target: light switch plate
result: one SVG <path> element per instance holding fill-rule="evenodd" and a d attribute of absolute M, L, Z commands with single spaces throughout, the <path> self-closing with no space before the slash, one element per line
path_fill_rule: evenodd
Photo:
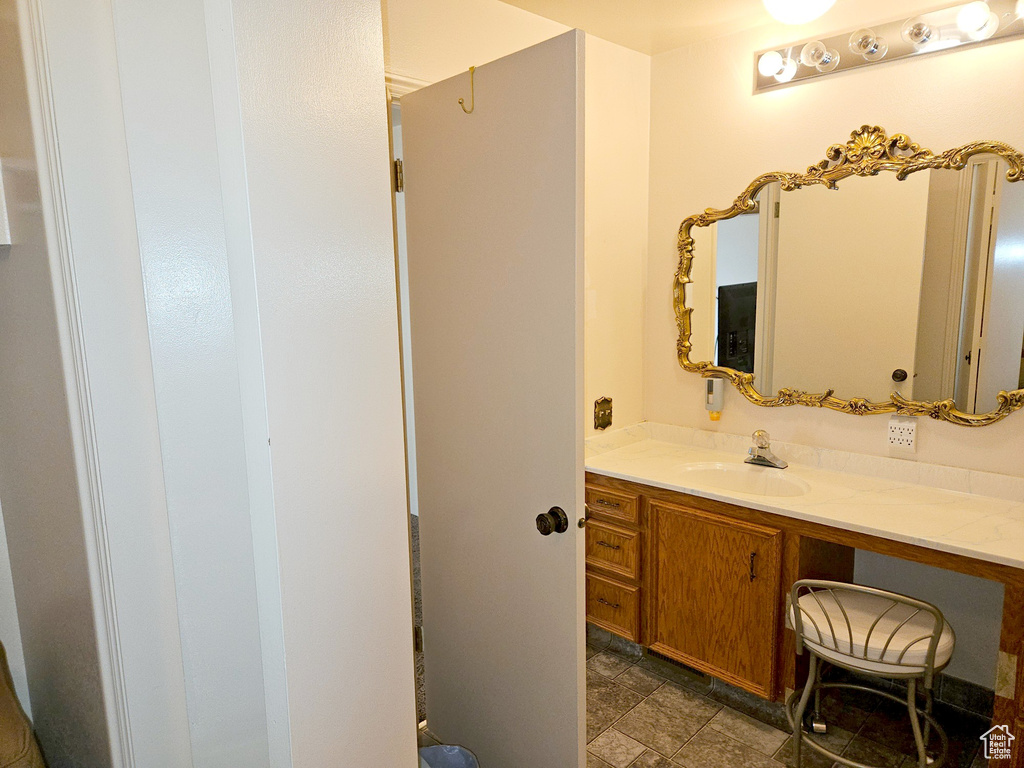
<path fill-rule="evenodd" d="M 595 401 L 594 418 L 594 426 L 595 430 L 604 430 L 611 426 L 612 422 L 612 399 L 607 397 L 601 397 Z"/>

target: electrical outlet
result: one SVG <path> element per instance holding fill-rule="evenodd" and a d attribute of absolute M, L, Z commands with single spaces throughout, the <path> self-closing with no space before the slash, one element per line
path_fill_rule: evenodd
<path fill-rule="evenodd" d="M 917 418 L 909 416 L 893 416 L 889 418 L 888 439 L 891 452 L 895 454 L 911 454 L 916 452 L 916 432 Z"/>

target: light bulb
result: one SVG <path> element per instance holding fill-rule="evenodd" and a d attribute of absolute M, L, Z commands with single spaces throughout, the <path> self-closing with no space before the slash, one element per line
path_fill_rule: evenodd
<path fill-rule="evenodd" d="M 1018 0 L 1015 7 L 1015 13 L 1018 19 L 1024 19 L 1024 0 Z"/>
<path fill-rule="evenodd" d="M 850 38 L 849 45 L 851 52 L 860 55 L 867 61 L 877 61 L 884 57 L 888 50 L 888 46 L 885 40 L 876 36 L 873 30 L 864 28 L 853 33 Z"/>
<path fill-rule="evenodd" d="M 903 26 L 901 32 L 902 39 L 908 43 L 912 44 L 916 50 L 920 50 L 926 46 L 936 36 L 934 31 L 922 18 L 919 17 L 908 20 Z"/>
<path fill-rule="evenodd" d="M 763 0 L 764 5 L 771 16 L 781 23 L 792 25 L 804 24 L 818 18 L 827 12 L 834 4 L 836 0 Z"/>
<path fill-rule="evenodd" d="M 761 75 L 765 77 L 770 77 L 775 76 L 781 73 L 783 68 L 783 57 L 778 51 L 768 51 L 761 56 L 758 63 L 758 70 Z"/>
<path fill-rule="evenodd" d="M 798 62 L 791 58 L 784 59 L 781 71 L 775 75 L 775 79 L 781 83 L 789 82 L 794 76 L 798 68 Z"/>
<path fill-rule="evenodd" d="M 988 39 L 997 31 L 999 23 L 998 16 L 992 12 L 987 2 L 983 0 L 977 0 L 962 7 L 957 16 L 957 27 L 970 39 L 976 41 Z"/>
<path fill-rule="evenodd" d="M 829 49 L 820 41 L 814 41 L 805 45 L 802 50 L 800 56 L 800 61 L 804 66 L 813 67 L 820 72 L 831 72 L 839 65 L 839 55 L 837 51 L 833 49 Z"/>

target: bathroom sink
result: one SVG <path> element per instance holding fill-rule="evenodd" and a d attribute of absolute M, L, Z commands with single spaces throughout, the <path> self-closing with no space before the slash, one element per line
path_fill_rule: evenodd
<path fill-rule="evenodd" d="M 682 465 L 681 470 L 686 482 L 691 481 L 699 485 L 706 485 L 723 490 L 768 497 L 792 497 L 804 495 L 810 490 L 810 486 L 799 478 L 785 475 L 785 470 L 742 464 L 710 463 L 698 463 Z"/>

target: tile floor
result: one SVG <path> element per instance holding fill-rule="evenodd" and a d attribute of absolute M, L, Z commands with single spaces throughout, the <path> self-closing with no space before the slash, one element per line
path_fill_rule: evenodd
<path fill-rule="evenodd" d="M 779 722 L 779 709 L 766 704 L 757 712 L 758 720 L 729 705 L 747 708 L 748 702 L 733 689 L 653 656 L 638 656 L 633 648 L 616 647 L 613 639 L 611 647 L 587 646 L 587 714 L 588 768 L 784 768 L 791 751 L 784 722 Z M 906 711 L 870 695 L 845 692 L 842 698 L 825 698 L 824 713 L 831 729 L 825 740 L 834 751 L 864 763 L 892 768 L 910 768 L 917 765 Z M 961 768 L 981 768 L 977 738 L 989 725 L 981 718 L 949 708 L 937 713 L 950 738 L 950 755 L 946 765 Z M 830 768 L 830 760 L 806 748 L 803 764 L 808 768 Z"/>

